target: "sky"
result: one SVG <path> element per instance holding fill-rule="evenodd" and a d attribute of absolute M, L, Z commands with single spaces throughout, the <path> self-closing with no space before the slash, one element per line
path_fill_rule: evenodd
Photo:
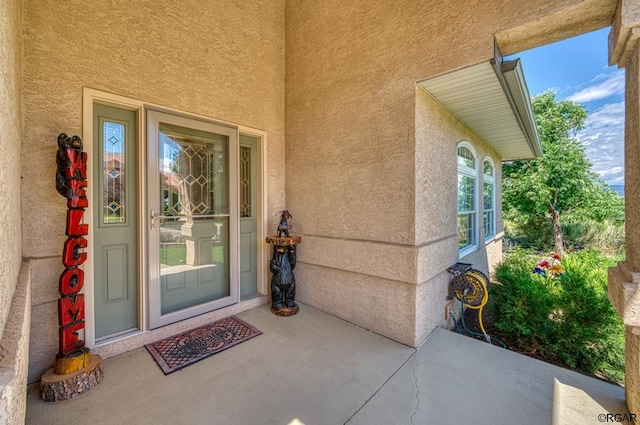
<path fill-rule="evenodd" d="M 611 185 L 624 185 L 624 69 L 608 66 L 608 53 L 607 40 L 609 28 L 600 30 L 552 44 L 516 54 L 505 59 L 521 58 L 527 85 L 531 96 L 541 93 L 548 89 L 556 91 L 556 99 L 568 99 L 581 104 L 586 108 L 589 114 L 584 129 L 578 132 L 576 136 L 584 145 L 588 156 L 593 165 L 593 171 L 597 172 L 603 180 Z"/>

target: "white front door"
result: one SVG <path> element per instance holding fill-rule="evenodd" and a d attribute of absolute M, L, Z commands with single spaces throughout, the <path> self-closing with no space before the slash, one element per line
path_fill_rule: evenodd
<path fill-rule="evenodd" d="M 155 328 L 239 302 L 239 271 L 238 150 L 237 129 L 154 111 L 147 111 L 148 147 L 147 203 L 149 216 L 148 226 L 149 308 L 150 328 Z"/>

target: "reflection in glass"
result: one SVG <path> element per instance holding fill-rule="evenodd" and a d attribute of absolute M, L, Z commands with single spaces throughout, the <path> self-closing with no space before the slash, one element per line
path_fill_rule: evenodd
<path fill-rule="evenodd" d="M 228 137 L 207 132 L 161 123 L 159 135 L 159 156 L 160 184 L 163 218 L 160 225 L 161 313 L 165 314 L 218 299 L 230 295 L 229 242 Z"/>

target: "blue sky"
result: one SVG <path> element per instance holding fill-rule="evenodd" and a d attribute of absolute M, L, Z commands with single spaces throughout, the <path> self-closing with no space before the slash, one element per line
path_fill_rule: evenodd
<path fill-rule="evenodd" d="M 582 104 L 588 110 L 589 115 L 584 128 L 576 136 L 583 144 L 596 172 L 609 184 L 618 185 L 624 183 L 624 69 L 608 66 L 607 47 L 609 28 L 590 33 L 514 55 L 507 59 L 519 58 L 521 59 L 529 91 L 532 96 L 550 89 L 555 90 L 557 99 L 568 99 Z"/>

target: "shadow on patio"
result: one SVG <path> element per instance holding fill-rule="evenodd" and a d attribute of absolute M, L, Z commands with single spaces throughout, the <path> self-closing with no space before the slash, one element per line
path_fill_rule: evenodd
<path fill-rule="evenodd" d="M 312 425 L 359 424 L 599 424 L 599 414 L 626 414 L 623 388 L 603 382 L 441 329 L 436 329 L 419 349 L 415 350 L 301 304 L 300 314 L 289 318 L 275 317 L 265 305 L 240 314 L 240 318 L 263 331 L 262 335 L 165 377 L 145 348 L 141 348 L 105 360 L 103 382 L 91 391 L 72 400 L 54 403 L 40 401 L 38 387 L 29 389 L 26 424 L 64 424 L 88 422 L 94 424 L 223 424 L 227 425 L 298 424 Z"/>

